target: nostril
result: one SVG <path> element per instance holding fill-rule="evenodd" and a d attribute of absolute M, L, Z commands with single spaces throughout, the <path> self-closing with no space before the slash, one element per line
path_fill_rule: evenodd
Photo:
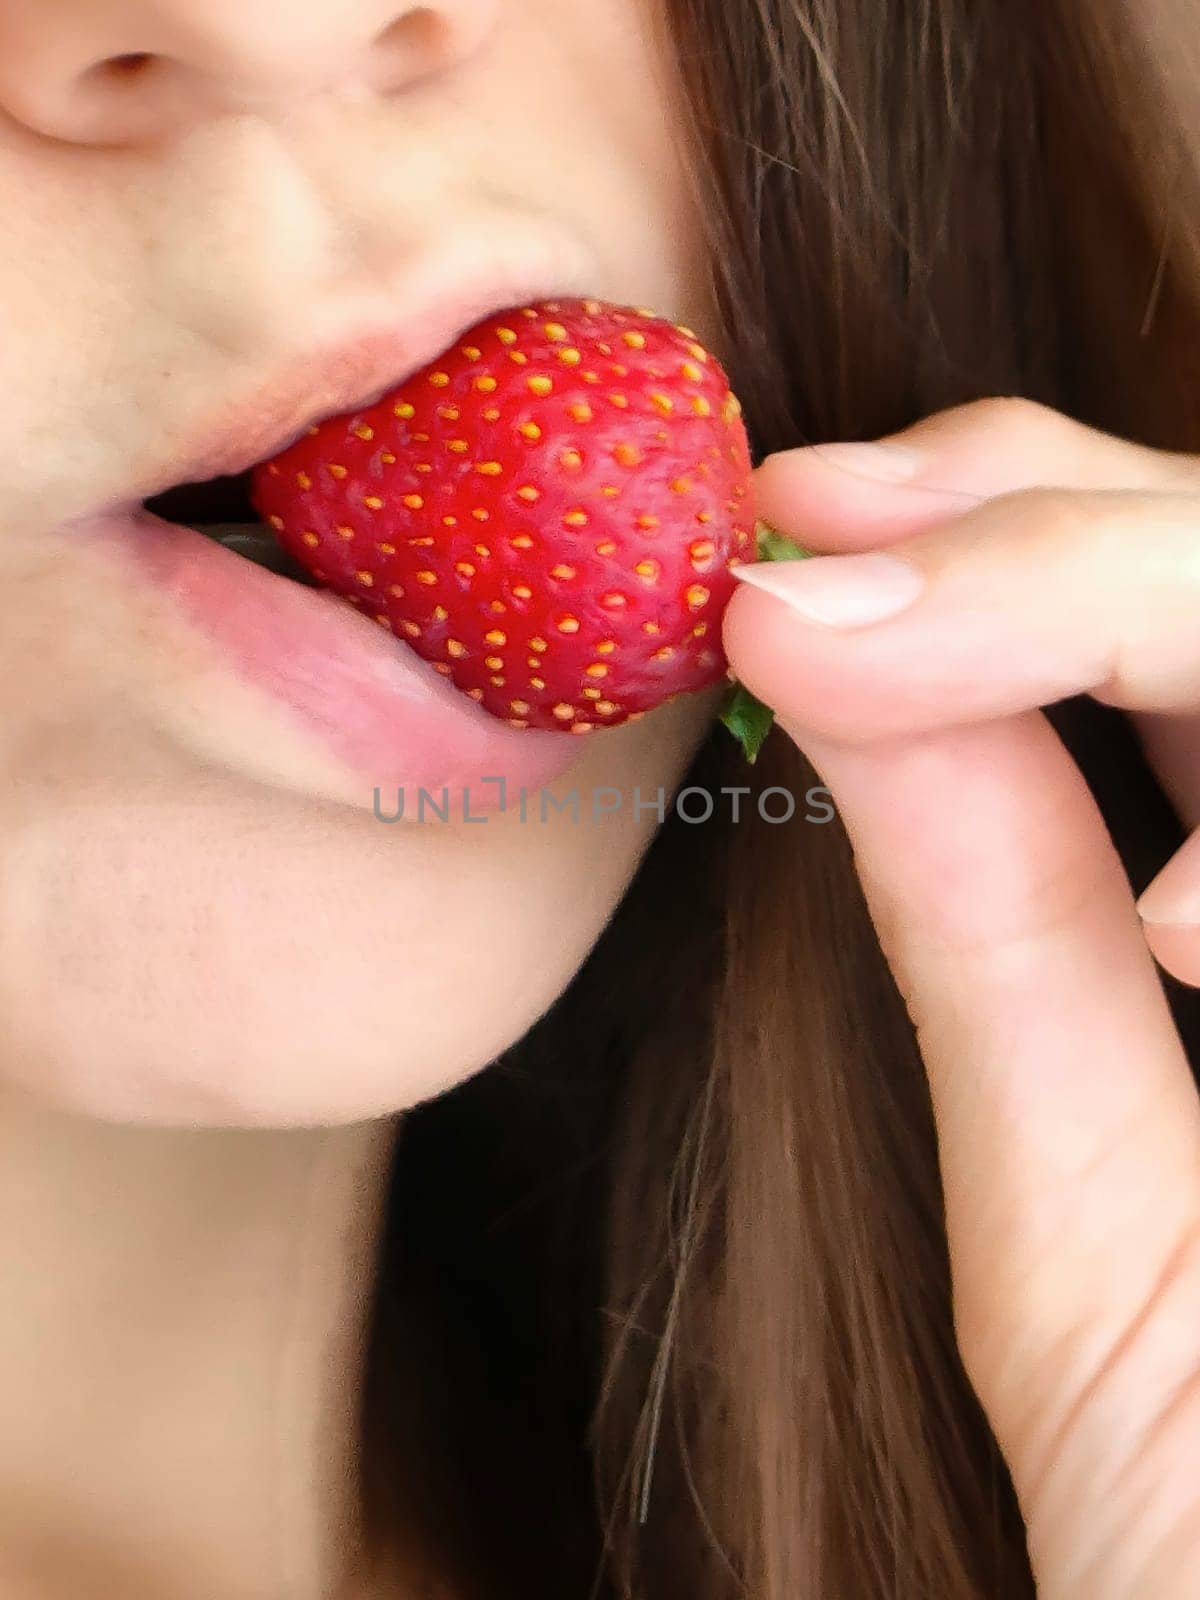
<path fill-rule="evenodd" d="M 108 58 L 91 66 L 83 76 L 88 80 L 116 85 L 130 83 L 144 80 L 164 63 L 165 59 L 147 52 L 130 52 Z"/>
<path fill-rule="evenodd" d="M 113 57 L 100 64 L 101 69 L 115 75 L 130 76 L 141 72 L 151 65 L 154 58 L 147 52 L 132 52 Z"/>
<path fill-rule="evenodd" d="M 377 47 L 387 48 L 398 43 L 408 44 L 428 37 L 437 24 L 437 16 L 431 7 L 419 7 L 397 18 L 381 30 L 375 41 Z"/>
<path fill-rule="evenodd" d="M 190 70 L 173 56 L 145 51 L 129 51 L 91 62 L 73 81 L 64 80 L 62 110 L 58 124 L 45 130 L 73 141 L 101 147 L 120 147 L 142 139 L 158 138 L 174 131 L 194 111 L 195 99 Z"/>
<path fill-rule="evenodd" d="M 376 59 L 385 62 L 392 71 L 420 73 L 434 68 L 446 52 L 453 29 L 436 7 L 421 6 L 404 14 L 380 31 L 374 41 L 372 52 Z"/>

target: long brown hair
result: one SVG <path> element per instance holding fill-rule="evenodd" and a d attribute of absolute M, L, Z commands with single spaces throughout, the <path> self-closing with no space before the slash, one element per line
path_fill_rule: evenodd
<path fill-rule="evenodd" d="M 735 825 L 726 807 L 704 826 L 669 818 L 613 921 L 570 989 L 526 1039 L 486 1073 L 408 1118 L 398 1147 L 364 1406 L 364 1497 L 375 1546 L 419 1543 L 457 1600 L 587 1600 L 591 1596 L 702 1600 L 1016 1600 L 1033 1592 L 1020 1517 L 1005 1466 L 957 1358 L 933 1121 L 914 1033 L 879 951 L 839 825 L 765 822 L 750 795 Z M 988 394 L 1027 394 L 1107 429 L 1173 448 L 1200 450 L 1200 166 L 1185 137 L 1183 96 L 1200 80 L 1200 27 L 1165 2 L 1148 0 L 1139 32 L 1112 0 L 673 0 L 665 17 L 709 244 L 719 337 L 759 455 L 799 443 L 878 436 L 942 407 Z M 1053 715 L 1094 786 L 1137 888 L 1157 869 L 1180 833 L 1122 717 L 1080 703 Z M 722 732 L 699 755 L 689 782 L 807 791 L 817 779 L 780 733 L 749 774 Z M 1193 53 L 1193 75 L 1166 73 L 1162 44 Z M 1172 991 L 1181 1025 L 1193 1032 L 1196 1005 Z"/>

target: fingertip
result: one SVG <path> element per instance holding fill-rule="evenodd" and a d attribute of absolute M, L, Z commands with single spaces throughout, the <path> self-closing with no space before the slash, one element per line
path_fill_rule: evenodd
<path fill-rule="evenodd" d="M 1200 834 L 1192 833 L 1142 893 L 1137 903 L 1137 911 L 1147 929 L 1163 927 L 1183 927 L 1200 928 Z"/>
<path fill-rule="evenodd" d="M 1200 928 L 1192 924 L 1142 922 L 1148 946 L 1158 964 L 1175 979 L 1191 987 L 1200 987 Z"/>
<path fill-rule="evenodd" d="M 1192 986 L 1200 986 L 1200 876 L 1197 871 L 1200 861 L 1200 834 L 1192 834 L 1139 897 L 1137 908 L 1148 947 L 1160 966 L 1179 981 Z"/>
<path fill-rule="evenodd" d="M 808 725 L 816 715 L 819 721 L 831 720 L 836 728 L 853 715 L 852 707 L 844 705 L 838 682 L 814 670 L 803 637 L 810 631 L 798 622 L 792 609 L 783 601 L 760 588 L 739 584 L 727 607 L 723 623 L 723 646 L 735 679 L 774 711 L 783 724 Z M 814 705 L 813 684 L 819 680 L 823 685 L 818 706 Z"/>
<path fill-rule="evenodd" d="M 761 519 L 821 554 L 850 551 L 886 544 L 907 536 L 953 509 L 944 493 L 924 487 L 921 480 L 929 464 L 925 452 L 888 440 L 874 443 L 840 442 L 803 447 L 777 453 L 765 459 L 755 473 L 756 508 Z"/>
<path fill-rule="evenodd" d="M 912 482 L 921 476 L 928 464 L 928 452 L 892 439 L 875 441 L 836 441 L 799 447 L 777 453 L 767 459 L 759 470 L 763 472 L 769 467 L 790 473 L 817 471 L 833 474 L 868 485 L 885 488 Z"/>
<path fill-rule="evenodd" d="M 757 618 L 763 609 L 774 610 L 762 589 L 738 582 L 726 606 L 722 621 L 722 643 L 727 657 L 734 672 L 740 676 L 740 665 L 743 654 L 753 640 Z"/>
<path fill-rule="evenodd" d="M 788 673 L 787 632 L 788 624 L 787 607 L 759 588 L 739 583 L 729 601 L 722 621 L 722 644 L 734 676 L 761 700 L 778 710 L 775 695 L 785 687 Z"/>
<path fill-rule="evenodd" d="M 914 723 L 927 723 L 926 713 L 908 696 L 879 690 L 891 681 L 881 661 L 889 651 L 875 636 L 889 630 L 865 628 L 863 637 L 850 638 L 844 612 L 842 626 L 821 625 L 803 617 L 795 594 L 788 594 L 788 576 L 819 565 L 816 561 L 763 566 L 762 581 L 739 583 L 726 609 L 722 632 L 725 652 L 734 676 L 756 697 L 773 708 L 778 717 L 816 736 L 857 744 L 910 732 Z M 860 555 L 856 560 L 877 559 Z"/>

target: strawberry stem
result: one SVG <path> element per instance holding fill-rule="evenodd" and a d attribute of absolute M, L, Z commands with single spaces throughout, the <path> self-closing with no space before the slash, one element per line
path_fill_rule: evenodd
<path fill-rule="evenodd" d="M 719 715 L 720 722 L 739 742 L 748 763 L 754 764 L 774 721 L 773 711 L 734 679 Z M 758 560 L 775 561 L 808 559 L 811 554 L 788 537 L 760 520 L 756 525 L 756 547 Z"/>

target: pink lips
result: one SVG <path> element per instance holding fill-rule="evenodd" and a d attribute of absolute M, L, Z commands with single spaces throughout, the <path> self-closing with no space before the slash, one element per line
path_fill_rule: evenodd
<path fill-rule="evenodd" d="M 237 392 L 224 396 L 220 412 L 205 419 L 173 453 L 167 475 L 155 469 L 132 488 L 139 498 L 148 499 L 175 485 L 239 473 L 276 454 L 312 423 L 367 404 L 447 349 L 458 334 L 492 310 L 545 298 L 555 293 L 584 293 L 577 274 L 563 268 L 557 252 L 541 251 L 542 271 L 497 260 L 500 242 L 486 255 L 472 260 L 468 270 L 448 264 L 439 272 L 436 262 L 426 261 L 406 285 L 407 311 L 383 324 L 358 322 L 313 338 L 274 365 L 269 381 L 237 385 Z"/>
<path fill-rule="evenodd" d="M 126 503 L 75 525 L 118 556 L 124 569 L 169 602 L 169 611 L 209 646 L 217 674 L 270 696 L 291 728 L 308 736 L 344 775 L 336 790 L 371 804 L 371 791 L 466 790 L 454 799 L 473 813 L 496 809 L 501 777 L 509 788 L 533 789 L 563 774 L 580 755 L 579 741 L 554 734 L 511 729 L 448 684 L 402 643 L 341 601 L 265 571 L 191 530 L 164 522 Z M 451 262 L 424 261 L 405 281 L 406 313 L 382 327 L 330 330 L 276 368 L 272 381 L 230 395 L 224 412 L 173 454 L 170 477 L 155 468 L 134 492 L 149 497 L 179 483 L 236 473 L 270 456 L 320 418 L 367 402 L 433 358 L 488 309 L 584 288 L 564 249 L 547 241 L 537 248 L 515 236 Z"/>
<path fill-rule="evenodd" d="M 142 513 L 99 519 L 91 531 L 132 558 L 137 570 L 172 601 L 172 609 L 216 646 L 222 665 L 284 707 L 292 725 L 316 739 L 349 775 L 362 779 L 364 804 L 370 805 L 372 788 L 382 789 L 384 808 L 390 808 L 398 788 L 405 791 L 410 815 L 422 788 L 442 804 L 442 789 L 450 790 L 451 816 L 494 810 L 500 801 L 500 778 L 508 789 L 534 789 L 562 774 L 580 754 L 578 743 L 554 734 L 510 729 L 451 686 L 394 637 L 358 614 L 344 601 L 260 569 L 198 533 Z"/>

